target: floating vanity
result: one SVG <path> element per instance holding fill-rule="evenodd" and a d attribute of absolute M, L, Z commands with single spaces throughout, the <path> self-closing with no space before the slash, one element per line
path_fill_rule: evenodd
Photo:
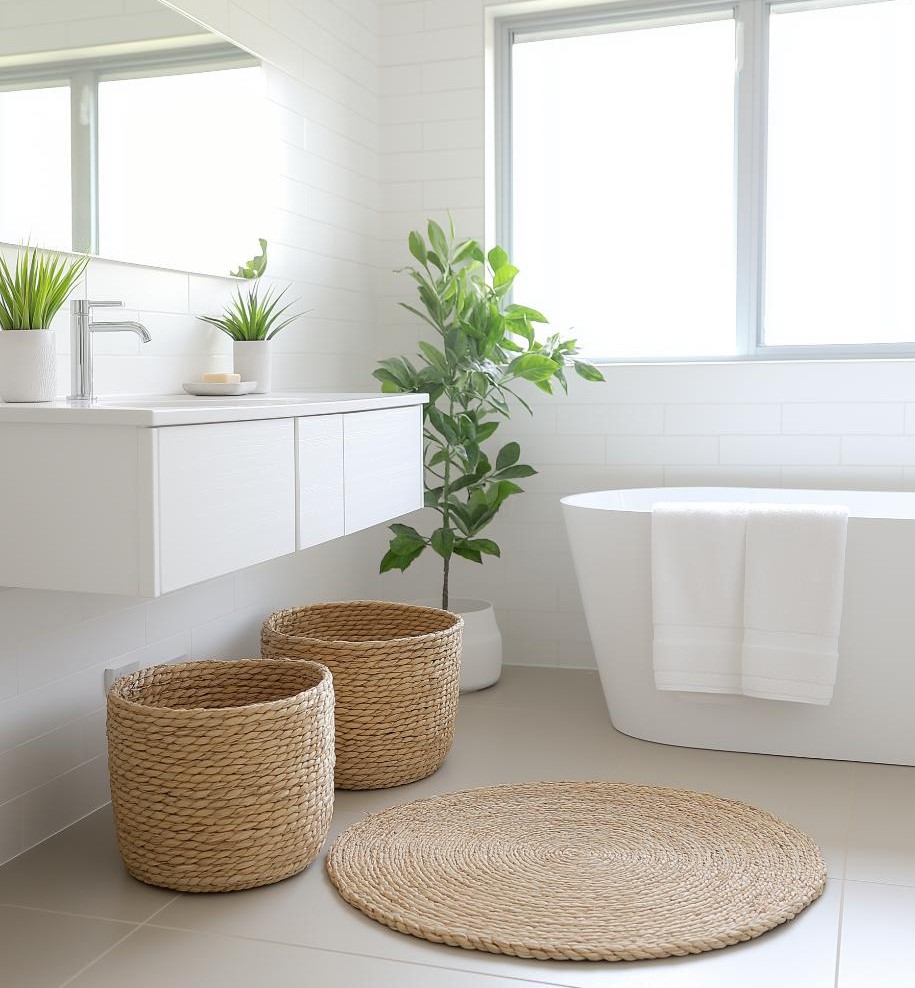
<path fill-rule="evenodd" d="M 103 399 L 82 408 L 63 401 L 37 405 L 0 405 L 0 586 L 152 597 L 364 529 L 423 506 L 422 395 L 285 394 L 214 400 L 180 397 Z"/>

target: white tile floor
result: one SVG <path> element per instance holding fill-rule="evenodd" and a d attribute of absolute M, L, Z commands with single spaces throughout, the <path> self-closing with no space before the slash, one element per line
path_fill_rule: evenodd
<path fill-rule="evenodd" d="M 298 985 L 319 988 L 520 988 L 529 983 L 587 988 L 608 984 L 649 988 L 769 988 L 902 988 L 915 985 L 911 945 L 915 919 L 915 769 L 671 748 L 628 739 L 610 728 L 595 673 L 509 668 L 498 687 L 462 699 L 455 747 L 442 769 L 429 780 L 396 790 L 338 794 L 332 837 L 368 811 L 440 791 L 513 781 L 596 778 L 691 787 L 751 801 L 806 829 L 822 846 L 831 876 L 824 896 L 797 919 L 751 942 L 704 955 L 663 961 L 605 964 L 524 961 L 431 944 L 387 930 L 341 902 L 327 880 L 320 858 L 305 873 L 270 888 L 222 895 L 178 895 L 135 882 L 126 875 L 116 854 L 109 810 L 103 809 L 0 869 L 0 986 L 8 988 L 242 988 Z"/>

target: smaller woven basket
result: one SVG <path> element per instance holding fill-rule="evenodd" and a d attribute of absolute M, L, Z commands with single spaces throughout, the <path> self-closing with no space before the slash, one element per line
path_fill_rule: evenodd
<path fill-rule="evenodd" d="M 330 671 L 315 662 L 195 661 L 149 668 L 118 680 L 107 694 L 107 725 L 112 802 L 120 852 L 129 873 L 143 882 L 189 892 L 239 890 L 276 882 L 299 872 L 314 860 L 326 837 L 333 809 L 334 695 Z"/>
<path fill-rule="evenodd" d="M 336 701 L 336 785 L 343 789 L 389 788 L 426 778 L 438 769 L 452 745 L 459 690 L 463 619 L 457 614 L 435 608 L 374 601 L 317 604 L 274 613 L 262 626 L 262 657 L 309 659 L 323 663 L 333 672 Z"/>

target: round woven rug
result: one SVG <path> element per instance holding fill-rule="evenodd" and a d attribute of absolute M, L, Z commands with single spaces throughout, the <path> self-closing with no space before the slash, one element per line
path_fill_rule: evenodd
<path fill-rule="evenodd" d="M 454 946 L 537 959 L 636 960 L 704 952 L 751 939 L 794 917 L 824 891 L 825 867 L 818 848 L 808 836 L 765 811 L 740 802 L 692 791 L 599 782 L 561 782 L 504 786 L 451 793 L 397 806 L 368 817 L 338 837 L 326 858 L 329 876 L 344 899 L 367 915 L 399 932 Z"/>

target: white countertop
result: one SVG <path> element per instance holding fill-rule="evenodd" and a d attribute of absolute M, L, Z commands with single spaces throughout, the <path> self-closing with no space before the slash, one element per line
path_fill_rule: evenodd
<path fill-rule="evenodd" d="M 271 394 L 220 398 L 179 395 L 149 396 L 108 396 L 95 399 L 94 404 L 72 403 L 64 399 L 43 403 L 0 403 L 0 425 L 7 423 L 121 425 L 140 427 L 151 427 L 323 415 L 425 404 L 429 396 L 423 394 L 276 392 Z"/>

